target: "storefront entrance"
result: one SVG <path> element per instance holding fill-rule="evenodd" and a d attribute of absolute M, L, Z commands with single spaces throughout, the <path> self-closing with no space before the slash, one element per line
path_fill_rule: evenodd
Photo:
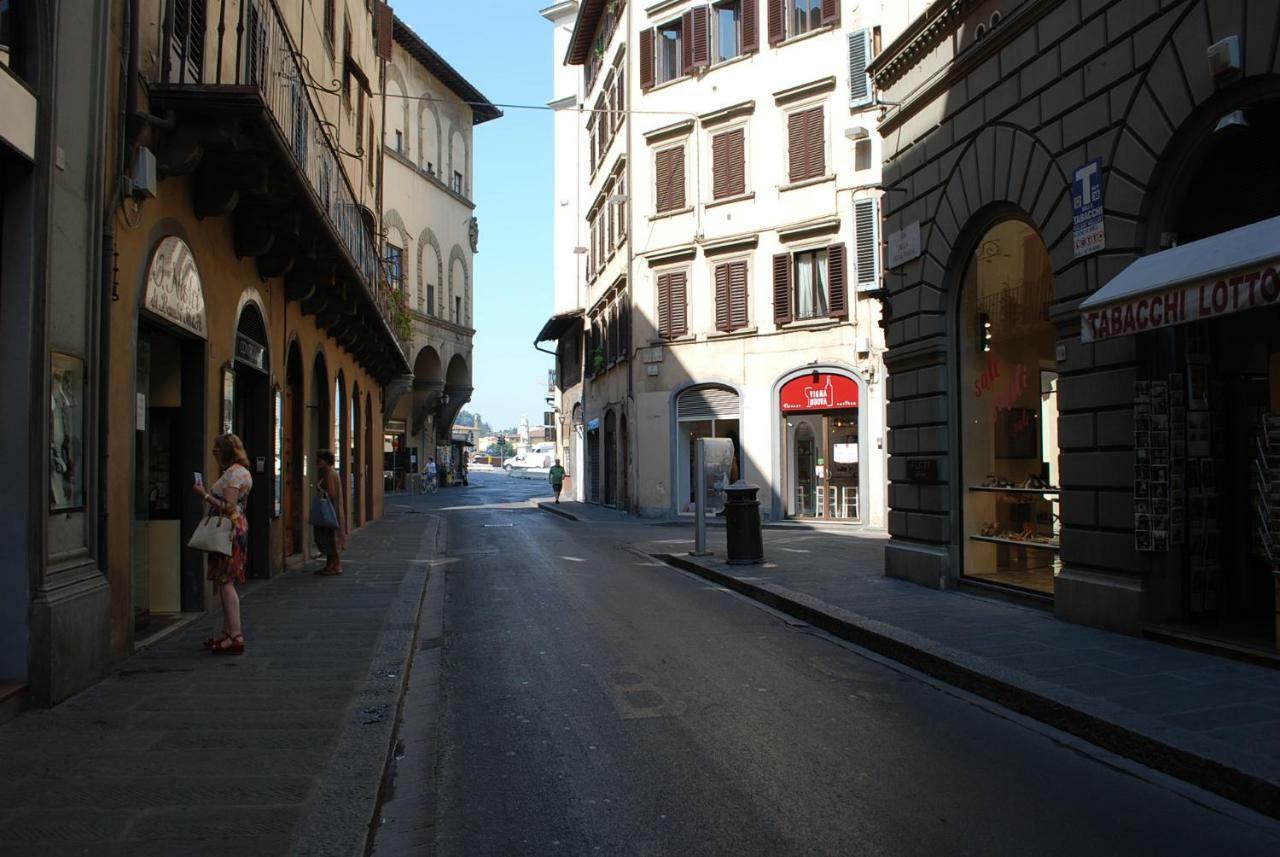
<path fill-rule="evenodd" d="M 700 438 L 727 438 L 733 440 L 735 452 L 731 481 L 737 481 L 741 472 L 741 448 L 739 437 L 740 399 L 736 391 L 720 385 L 704 385 L 686 389 L 676 398 L 676 444 L 675 448 L 678 512 L 691 515 L 695 510 L 696 476 L 696 441 Z"/>
<path fill-rule="evenodd" d="M 1054 290 L 1049 256 L 1037 231 L 1021 220 L 1004 220 L 986 231 L 968 261 L 959 307 L 960 426 L 964 548 L 963 574 L 970 579 L 1052 595 L 1060 565 L 1058 557 L 1060 525 L 1057 427 L 1058 423 L 1055 329 L 1048 316 Z"/>
<path fill-rule="evenodd" d="M 272 406 L 268 367 L 267 333 L 264 321 L 256 307 L 247 303 L 241 313 L 237 328 L 235 346 L 233 410 L 230 428 L 241 440 L 249 460 L 251 473 L 254 481 L 247 508 L 249 531 L 249 549 L 246 568 L 246 576 L 266 579 L 270 574 L 270 524 L 273 500 L 270 468 L 273 459 Z"/>
<path fill-rule="evenodd" d="M 785 468 L 783 477 L 787 490 L 787 513 L 790 517 L 855 522 L 861 521 L 860 495 L 859 390 L 857 382 L 847 375 L 822 371 L 810 371 L 784 382 L 779 393 Z"/>

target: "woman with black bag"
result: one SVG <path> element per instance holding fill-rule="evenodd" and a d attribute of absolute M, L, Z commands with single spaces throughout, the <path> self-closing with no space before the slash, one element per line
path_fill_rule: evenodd
<path fill-rule="evenodd" d="M 213 445 L 212 451 L 222 473 L 210 489 L 197 480 L 192 489 L 206 502 L 210 514 L 229 519 L 231 526 L 231 555 L 209 552 L 207 579 L 218 584 L 223 610 L 223 632 L 205 641 L 205 646 L 215 654 L 242 654 L 246 647 L 241 623 L 240 604 L 235 584 L 244 584 L 248 542 L 248 525 L 245 510 L 253 482 L 246 453 L 240 439 L 233 432 L 218 436 Z"/>
<path fill-rule="evenodd" d="M 317 470 L 316 493 L 313 497 L 311 520 L 316 547 L 327 557 L 326 565 L 315 573 L 326 576 L 342 575 L 340 551 L 345 548 L 346 519 L 341 478 L 335 469 L 335 457 L 331 451 L 323 450 L 317 453 Z"/>

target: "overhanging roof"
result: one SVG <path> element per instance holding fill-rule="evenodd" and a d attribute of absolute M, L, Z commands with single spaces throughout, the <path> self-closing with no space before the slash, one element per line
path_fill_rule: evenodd
<path fill-rule="evenodd" d="M 1082 303 L 1082 338 L 1087 341 L 1140 332 L 1280 302 L 1280 216 L 1139 258 Z"/>
<path fill-rule="evenodd" d="M 587 59 L 595 33 L 607 4 L 606 0 L 583 0 L 579 9 L 564 62 L 567 65 L 580 65 Z"/>
<path fill-rule="evenodd" d="M 535 344 L 550 340 L 558 340 L 577 323 L 581 323 L 584 315 L 583 309 L 579 308 L 552 316 L 544 325 L 535 339 Z"/>
<path fill-rule="evenodd" d="M 474 126 L 503 116 L 503 112 L 495 106 L 421 38 L 418 34 L 397 16 L 394 20 L 393 33 L 395 41 L 456 95 L 472 108 Z"/>

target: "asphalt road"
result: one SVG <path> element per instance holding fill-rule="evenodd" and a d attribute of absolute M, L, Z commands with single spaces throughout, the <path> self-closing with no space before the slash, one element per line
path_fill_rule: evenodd
<path fill-rule="evenodd" d="M 434 798 L 425 804 L 431 834 L 413 853 L 455 857 L 539 855 L 1182 855 L 1280 853 L 1280 824 L 927 679 L 627 549 L 627 528 L 577 524 L 520 505 L 545 487 L 496 475 L 473 474 L 473 488 L 442 492 L 430 500 L 449 531 L 439 696 L 428 719 L 406 711 L 406 728 L 430 733 Z"/>

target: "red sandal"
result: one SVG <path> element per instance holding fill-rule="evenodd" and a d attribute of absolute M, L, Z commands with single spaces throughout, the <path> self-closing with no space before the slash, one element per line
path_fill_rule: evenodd
<path fill-rule="evenodd" d="M 212 635 L 203 642 L 203 647 L 206 649 L 212 649 L 231 638 L 231 635 L 224 631 L 216 635 Z"/>
<path fill-rule="evenodd" d="M 227 637 L 219 643 L 211 647 L 211 652 L 215 655 L 236 655 L 243 654 L 245 650 L 245 639 L 243 634 L 236 635 Z"/>

